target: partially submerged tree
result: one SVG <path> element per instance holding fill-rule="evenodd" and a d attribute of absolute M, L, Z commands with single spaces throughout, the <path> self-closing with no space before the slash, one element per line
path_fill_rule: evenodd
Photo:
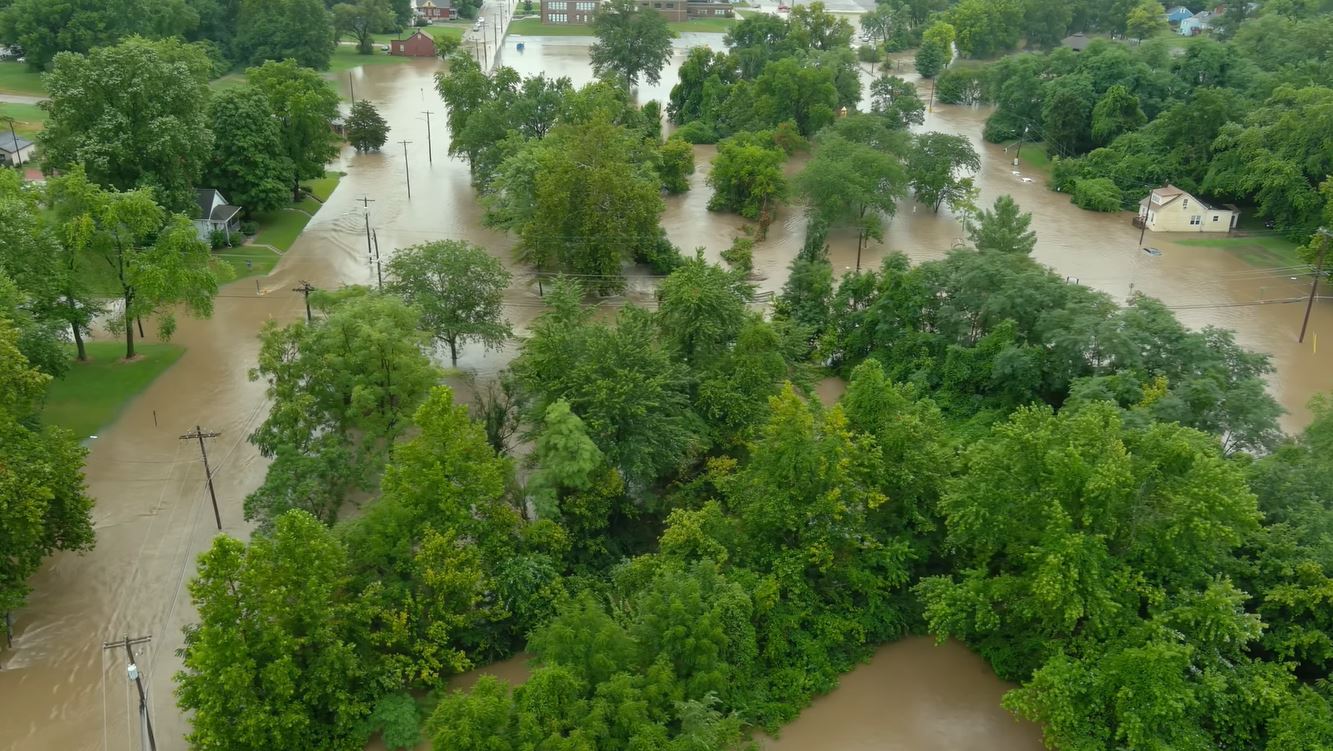
<path fill-rule="evenodd" d="M 367 152 L 380 149 L 387 140 L 389 129 L 387 122 L 370 102 L 364 99 L 354 102 L 345 123 L 345 131 L 348 142 L 359 152 Z"/>
<path fill-rule="evenodd" d="M 319 74 L 289 59 L 281 62 L 265 62 L 261 66 L 247 70 L 248 81 L 265 95 L 278 122 L 283 148 L 291 166 L 289 182 L 294 200 L 300 200 L 300 180 L 323 177 L 325 165 L 338 154 L 338 140 L 331 123 L 338 115 L 339 96 Z"/>
<path fill-rule="evenodd" d="M 500 262 L 478 246 L 459 240 L 442 240 L 399 249 L 389 262 L 390 290 L 401 296 L 421 313 L 420 324 L 434 339 L 447 345 L 452 365 L 457 365 L 459 349 L 468 342 L 477 342 L 487 349 L 499 349 L 513 334 L 504 316 L 503 299 L 512 277 Z"/>
<path fill-rule="evenodd" d="M 641 5 L 634 0 L 609 0 L 598 6 L 592 21 L 592 30 L 598 41 L 589 50 L 594 72 L 598 75 L 610 77 L 630 88 L 634 88 L 641 77 L 651 85 L 659 83 L 661 71 L 670 55 L 671 39 L 676 35 L 668 28 L 664 15 Z"/>

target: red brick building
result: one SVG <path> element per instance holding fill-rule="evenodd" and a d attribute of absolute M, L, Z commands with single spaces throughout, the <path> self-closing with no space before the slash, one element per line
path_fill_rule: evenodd
<path fill-rule="evenodd" d="M 438 54 L 435 42 L 431 36 L 420 31 L 416 32 L 406 39 L 396 39 L 390 41 L 390 55 L 421 57 L 434 57 Z"/>
<path fill-rule="evenodd" d="M 421 0 L 417 5 L 417 14 L 429 22 L 457 19 L 457 10 L 452 7 L 451 0 Z"/>

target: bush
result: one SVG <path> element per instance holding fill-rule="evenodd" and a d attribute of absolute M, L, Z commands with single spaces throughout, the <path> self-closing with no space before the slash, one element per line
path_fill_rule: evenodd
<path fill-rule="evenodd" d="M 997 110 L 987 118 L 983 131 L 983 138 L 990 143 L 1002 143 L 1014 141 L 1023 136 L 1025 123 L 1021 122 L 1019 118 L 1003 110 Z M 1036 140 L 1037 134 L 1029 132 L 1028 137 Z"/>
<path fill-rule="evenodd" d="M 719 135 L 715 128 L 702 121 L 695 120 L 685 124 L 676 130 L 671 137 L 680 139 L 691 144 L 714 144 L 718 141 Z"/>
<path fill-rule="evenodd" d="M 695 172 L 695 168 L 693 147 L 685 140 L 673 137 L 664 143 L 660 150 L 660 175 L 664 188 L 668 193 L 677 194 L 689 190 L 689 176 Z"/>
<path fill-rule="evenodd" d="M 377 731 L 381 732 L 385 747 L 392 751 L 415 748 L 421 742 L 420 719 L 417 704 L 411 696 L 405 693 L 397 693 L 383 696 L 376 702 L 367 722 L 369 726 L 369 734 Z"/>
<path fill-rule="evenodd" d="M 242 221 L 240 224 L 240 232 L 246 236 L 253 236 L 257 234 L 259 229 L 258 224 L 254 221 Z"/>
<path fill-rule="evenodd" d="M 785 153 L 791 155 L 798 151 L 804 151 L 809 149 L 810 141 L 801 135 L 794 121 L 788 120 L 777 125 L 773 131 L 772 136 L 773 143 Z"/>
<path fill-rule="evenodd" d="M 418 17 L 413 22 L 416 27 L 420 28 L 429 26 L 430 22 L 426 18 L 422 17 Z"/>
<path fill-rule="evenodd" d="M 1073 158 L 1065 158 L 1055 157 L 1052 161 L 1051 173 L 1048 183 L 1048 187 L 1058 192 L 1072 193 L 1075 187 L 1075 183 L 1079 181 L 1083 173 L 1080 160 Z"/>
<path fill-rule="evenodd" d="M 459 38 L 450 36 L 443 36 L 435 39 L 438 56 L 446 58 L 461 46 L 461 41 Z"/>
<path fill-rule="evenodd" d="M 863 45 L 857 48 L 857 57 L 860 62 L 873 63 L 878 63 L 883 59 L 883 55 L 879 47 L 872 45 Z"/>
<path fill-rule="evenodd" d="M 754 241 L 746 237 L 738 237 L 733 240 L 732 245 L 721 253 L 721 257 L 731 268 L 739 273 L 748 275 L 753 270 L 753 253 Z"/>
<path fill-rule="evenodd" d="M 1075 180 L 1072 198 L 1073 203 L 1081 208 L 1094 211 L 1105 212 L 1114 212 L 1122 209 L 1123 201 L 1122 193 L 1113 181 L 1107 178 L 1092 178 Z"/>
<path fill-rule="evenodd" d="M 941 103 L 972 105 L 990 102 L 989 75 L 985 69 L 977 68 L 951 68 L 940 73 L 936 80 L 935 96 Z"/>
<path fill-rule="evenodd" d="M 892 53 L 899 52 L 910 49 L 918 44 L 920 38 L 915 36 L 912 31 L 907 28 L 905 24 L 896 24 L 885 43 L 885 51 Z"/>
<path fill-rule="evenodd" d="M 210 232 L 209 240 L 212 249 L 217 250 L 231 246 L 231 243 L 226 232 L 222 230 L 215 229 Z"/>
<path fill-rule="evenodd" d="M 635 261 L 646 264 L 656 274 L 668 274 L 684 263 L 684 259 L 679 250 L 667 237 L 664 230 L 659 227 L 657 238 L 645 245 L 635 249 L 634 257 Z"/>

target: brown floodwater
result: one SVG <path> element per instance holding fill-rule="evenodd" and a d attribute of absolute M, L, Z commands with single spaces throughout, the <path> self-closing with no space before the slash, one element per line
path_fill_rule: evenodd
<path fill-rule="evenodd" d="M 187 352 L 90 443 L 86 480 L 95 499 L 96 549 L 85 555 L 57 554 L 33 577 L 30 604 L 16 615 L 14 648 L 0 652 L 0 748 L 27 751 L 138 748 L 123 653 L 102 651 L 102 643 L 125 635 L 154 637 L 137 659 L 146 676 L 159 749 L 184 749 L 185 718 L 176 710 L 171 692 L 182 628 L 194 618 L 185 589 L 196 559 L 216 534 L 195 446 L 177 437 L 197 425 L 222 433 L 209 446 L 225 532 L 245 539 L 251 529 L 241 518 L 241 499 L 261 482 L 267 463 L 243 439 L 265 416 L 263 388 L 245 377 L 259 348 L 255 335 L 267 320 L 292 321 L 303 315 L 302 298 L 291 289 L 304 279 L 321 288 L 375 282 L 364 239 L 364 195 L 385 258 L 397 247 L 438 239 L 465 239 L 486 247 L 512 267 L 517 277 L 506 299 L 511 322 L 520 332 L 542 306 L 535 280 L 511 261 L 512 238 L 484 227 L 464 162 L 448 158 L 443 107 L 433 92 L 434 61 L 413 61 L 353 70 L 356 93 L 375 103 L 393 128 L 384 153 L 344 153 L 335 167 L 347 173 L 340 186 L 271 275 L 226 286 L 209 321 L 183 320 L 175 337 Z M 1164 251 L 1155 258 L 1142 253 L 1127 216 L 1084 213 L 1041 185 L 1014 174 L 1002 150 L 979 140 L 986 109 L 937 106 L 924 127 L 968 135 L 985 157 L 977 179 L 984 204 L 1007 192 L 1034 216 L 1038 259 L 1059 273 L 1122 298 L 1133 288 L 1164 299 L 1191 326 L 1215 325 L 1235 329 L 1242 344 L 1273 355 L 1272 391 L 1291 414 L 1284 425 L 1296 430 L 1307 418 L 1302 406 L 1312 394 L 1333 387 L 1333 304 L 1318 302 L 1305 344 L 1295 343 L 1302 305 L 1251 303 L 1299 296 L 1309 280 L 1254 267 L 1226 252 L 1181 246 L 1160 236 L 1146 242 Z M 915 723 L 944 729 L 996 709 L 997 683 L 977 664 L 952 671 L 922 660 L 947 654 L 923 642 L 904 642 L 878 654 L 910 652 L 912 669 L 876 671 L 820 700 L 781 739 L 784 748 L 826 749 L 864 701 L 878 704 L 864 714 L 867 730 L 909 720 L 878 698 L 934 680 L 943 681 L 939 702 L 913 703 Z M 707 212 L 706 168 L 714 150 L 701 146 L 690 192 L 668 199 L 663 222 L 672 240 L 688 251 L 699 245 L 713 259 L 742 231 L 742 219 Z M 893 248 L 919 260 L 941 257 L 962 234 L 954 218 L 903 204 L 881 243 L 864 251 L 861 264 L 873 266 Z M 585 39 L 529 37 L 521 54 L 511 36 L 497 58 L 525 74 L 568 75 L 576 84 L 591 80 Z M 782 211 L 754 255 L 759 289 L 778 290 L 804 233 L 800 209 L 792 206 Z M 458 368 L 484 378 L 504 367 L 516 350 L 513 344 L 497 352 L 465 347 Z M 637 271 L 625 295 L 603 301 L 609 308 L 626 300 L 650 304 L 656 280 Z M 660 84 L 640 87 L 639 98 L 665 100 L 686 51 L 678 48 Z M 843 232 L 832 237 L 832 257 L 838 269 L 855 266 L 854 239 Z M 1004 751 L 1032 747 L 992 730 L 986 746 Z M 425 110 L 433 111 L 432 154 L 428 154 Z M 692 35 L 679 46 L 721 40 L 715 35 Z M 822 724 L 810 719 L 818 709 L 830 713 Z M 1315 336 L 1326 338 L 1324 352 L 1315 351 Z M 906 745 L 916 750 L 950 746 Z"/>

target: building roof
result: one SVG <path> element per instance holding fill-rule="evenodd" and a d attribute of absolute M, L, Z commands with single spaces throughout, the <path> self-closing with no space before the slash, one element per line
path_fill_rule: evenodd
<path fill-rule="evenodd" d="M 22 149 L 30 147 L 35 144 L 21 137 L 15 138 L 11 133 L 5 133 L 0 136 L 0 151 L 12 154 L 18 153 Z"/>
<path fill-rule="evenodd" d="M 228 222 L 238 214 L 242 209 L 241 207 L 230 205 L 225 202 L 225 198 L 215 189 L 196 189 L 196 195 L 200 218 L 217 222 Z"/>
<path fill-rule="evenodd" d="M 1147 206 L 1150 202 L 1160 206 L 1167 205 L 1182 197 L 1194 200 L 1203 210 L 1213 211 L 1217 209 L 1191 194 L 1171 184 L 1154 189 L 1149 195 L 1140 201 L 1140 206 Z M 1235 211 L 1234 207 L 1228 207 Z"/>
<path fill-rule="evenodd" d="M 1081 32 L 1067 37 L 1062 40 L 1062 45 L 1075 51 L 1082 51 L 1091 44 L 1092 40 Z"/>

